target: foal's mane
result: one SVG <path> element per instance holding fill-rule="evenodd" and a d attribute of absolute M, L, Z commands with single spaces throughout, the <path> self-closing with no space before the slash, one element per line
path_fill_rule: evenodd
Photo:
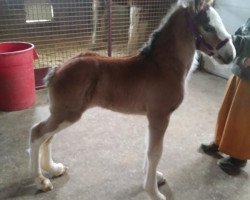
<path fill-rule="evenodd" d="M 170 27 L 170 24 L 175 20 L 174 17 L 177 13 L 180 10 L 184 8 L 182 4 L 176 3 L 176 4 L 172 6 L 172 7 L 161 21 L 161 22 L 158 28 L 151 34 L 149 39 L 139 51 L 142 55 L 148 56 L 152 53 L 155 48 L 157 42 L 162 32 L 166 30 L 167 29 L 169 33 L 173 31 Z"/>

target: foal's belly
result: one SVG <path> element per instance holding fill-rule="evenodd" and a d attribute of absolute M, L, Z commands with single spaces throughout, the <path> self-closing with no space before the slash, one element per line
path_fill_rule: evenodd
<path fill-rule="evenodd" d="M 146 114 L 146 110 L 145 107 L 143 108 L 144 107 L 140 108 L 136 107 L 137 108 L 131 107 L 106 107 L 107 109 L 117 112 L 128 114 L 144 115 Z"/>
<path fill-rule="evenodd" d="M 114 84 L 116 83 L 111 84 L 111 83 L 107 85 L 103 85 L 99 86 L 94 95 L 92 101 L 94 105 L 95 106 L 99 106 L 113 111 L 125 113 L 130 114 L 145 114 L 146 112 L 146 107 L 147 101 L 145 97 L 147 92 L 136 84 L 129 86 L 127 85 L 130 83 L 122 83 L 124 84 L 118 83 Z"/>
<path fill-rule="evenodd" d="M 96 105 L 116 112 L 119 112 L 127 114 L 137 114 L 142 115 L 146 114 L 146 107 L 144 103 L 145 102 L 138 102 L 122 100 L 118 101 L 106 102 L 105 101 L 98 104 Z"/>

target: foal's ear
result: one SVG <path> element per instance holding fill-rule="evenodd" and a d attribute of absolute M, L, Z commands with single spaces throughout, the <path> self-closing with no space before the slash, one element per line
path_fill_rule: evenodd
<path fill-rule="evenodd" d="M 195 7 L 195 11 L 198 12 L 202 11 L 203 10 L 209 6 L 212 6 L 214 2 L 214 0 L 194 0 Z"/>

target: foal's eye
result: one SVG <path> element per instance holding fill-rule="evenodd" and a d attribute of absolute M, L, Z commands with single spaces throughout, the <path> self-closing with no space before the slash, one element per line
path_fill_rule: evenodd
<path fill-rule="evenodd" d="M 204 25 L 203 28 L 206 32 L 215 32 L 215 28 L 213 26 L 209 25 Z"/>

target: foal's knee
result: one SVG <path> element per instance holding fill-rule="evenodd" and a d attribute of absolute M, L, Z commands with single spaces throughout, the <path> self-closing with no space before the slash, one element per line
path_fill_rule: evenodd
<path fill-rule="evenodd" d="M 32 127 L 31 132 L 30 138 L 30 142 L 33 143 L 42 137 L 44 133 L 43 131 L 45 124 L 44 122 L 41 122 L 37 124 Z"/>

